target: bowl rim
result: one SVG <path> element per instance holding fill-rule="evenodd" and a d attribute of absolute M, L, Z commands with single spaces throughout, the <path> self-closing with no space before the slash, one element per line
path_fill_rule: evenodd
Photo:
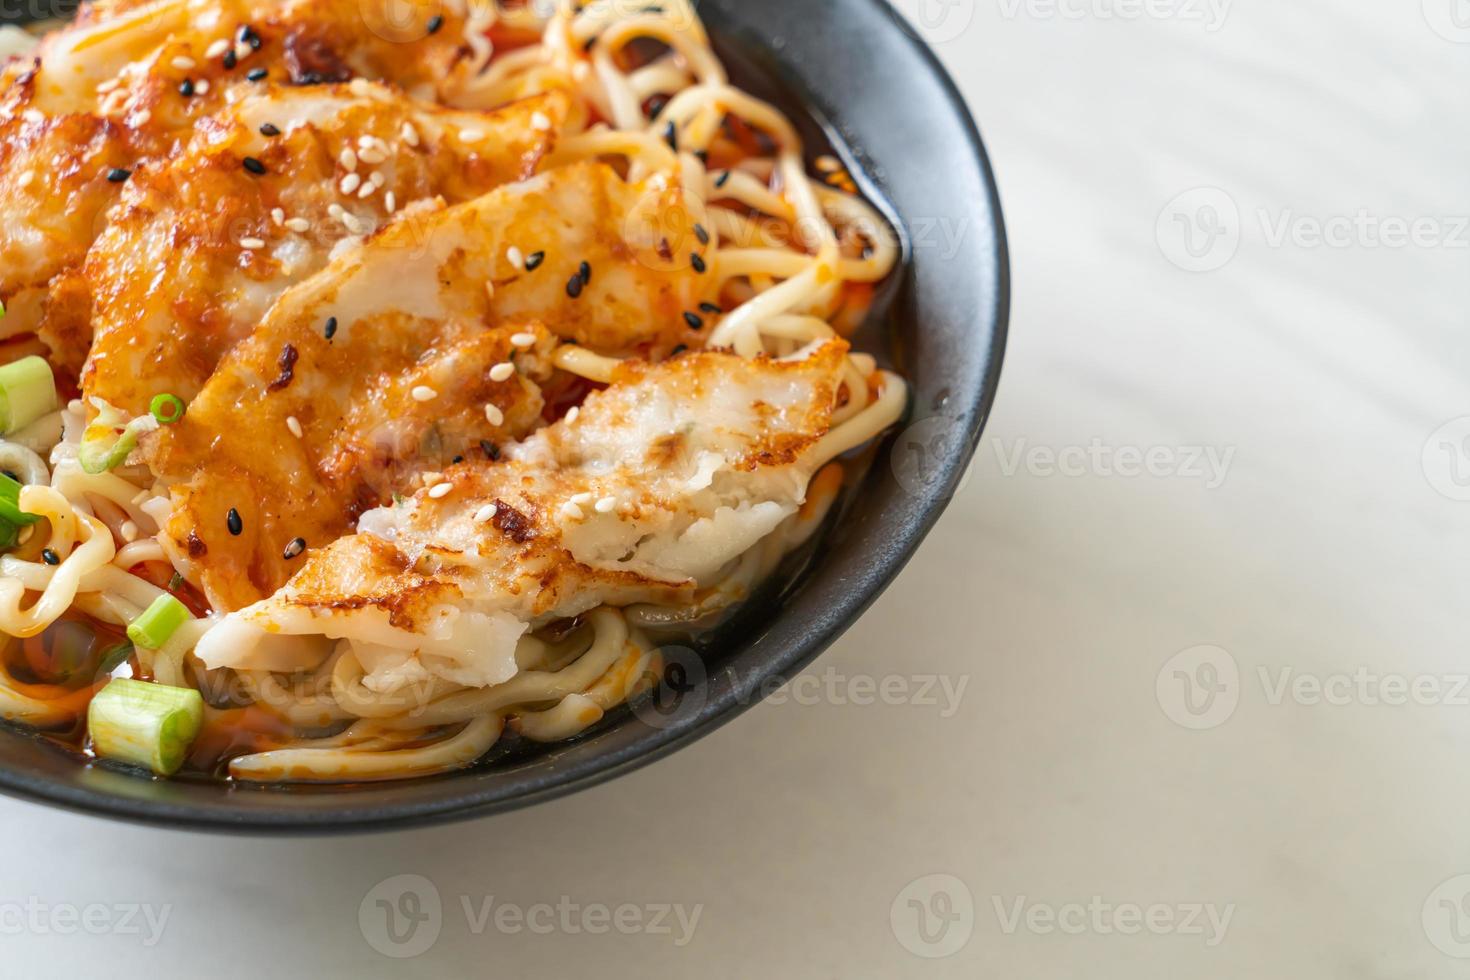
<path fill-rule="evenodd" d="M 996 177 L 977 125 L 956 83 L 933 51 L 886 0 L 842 0 L 866 7 L 900 33 L 915 59 L 941 89 L 944 111 L 954 120 L 983 186 L 993 267 L 983 270 L 994 301 L 990 308 L 977 310 L 977 320 L 990 326 L 986 366 L 978 388 L 957 393 L 944 414 L 965 421 L 955 452 L 942 461 L 939 477 L 926 490 L 927 498 L 894 536 L 876 575 L 860 590 L 845 591 L 823 625 L 783 651 L 742 687 L 733 683 L 686 718 L 663 728 L 649 727 L 643 736 L 549 778 L 526 780 L 531 786 L 487 789 L 470 787 L 450 800 L 416 800 L 383 805 L 354 805 L 345 794 L 342 807 L 318 811 L 254 810 L 121 796 L 0 766 L 0 794 L 84 814 L 169 829 L 280 836 L 310 836 L 399 830 L 492 815 L 547 802 L 603 783 L 656 762 L 720 728 L 759 702 L 756 685 L 789 679 L 820 655 L 863 615 L 908 564 L 955 494 L 973 457 L 997 394 L 1008 335 L 1011 290 L 1009 250 Z M 803 72 L 779 50 L 766 50 L 798 82 Z M 6 726 L 0 726 L 0 738 L 36 738 Z"/>

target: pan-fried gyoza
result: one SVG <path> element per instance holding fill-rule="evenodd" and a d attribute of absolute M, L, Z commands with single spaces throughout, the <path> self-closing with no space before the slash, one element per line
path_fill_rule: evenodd
<path fill-rule="evenodd" d="M 478 3 L 368 5 L 342 0 L 98 0 L 0 72 L 0 470 L 0 716 L 44 731 L 107 763 L 252 781 L 359 781 L 424 775 L 471 766 L 503 738 L 573 738 L 660 677 L 659 639 L 715 623 L 818 528 L 855 465 L 845 461 L 899 420 L 907 405 L 904 381 L 847 340 L 898 259 L 896 239 L 833 157 L 811 159 L 783 113 L 732 86 L 688 0 L 653 5 Z"/>

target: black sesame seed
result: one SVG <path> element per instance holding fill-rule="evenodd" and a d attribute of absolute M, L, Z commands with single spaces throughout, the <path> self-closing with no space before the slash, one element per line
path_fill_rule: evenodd
<path fill-rule="evenodd" d="M 452 460 L 452 465 L 457 465 L 464 462 L 465 457 L 462 455 L 456 455 Z"/>
<path fill-rule="evenodd" d="M 238 57 L 234 49 L 230 48 L 223 56 L 222 61 L 223 67 L 227 70 L 231 70 L 235 68 L 237 64 Z"/>
<path fill-rule="evenodd" d="M 242 161 L 244 168 L 251 173 L 258 175 L 262 175 L 266 173 L 266 167 L 259 159 L 247 156 Z"/>
<path fill-rule="evenodd" d="M 679 344 L 673 348 L 670 354 L 670 357 L 676 357 L 680 354 L 687 351 L 689 349 L 687 345 Z"/>
<path fill-rule="evenodd" d="M 178 90 L 179 94 L 185 97 L 192 97 L 195 93 L 194 81 L 190 79 L 185 79 L 178 85 Z"/>
<path fill-rule="evenodd" d="M 236 536 L 241 535 L 243 528 L 243 523 L 240 515 L 237 509 L 231 508 L 227 514 L 227 527 L 231 535 Z"/>
<path fill-rule="evenodd" d="M 704 327 L 704 320 L 695 313 L 686 311 L 683 315 L 684 319 L 691 329 L 700 330 Z"/>
<path fill-rule="evenodd" d="M 267 69 L 262 67 L 258 67 L 249 71 L 246 75 L 247 80 L 253 82 L 261 81 L 267 77 L 269 73 Z"/>
<path fill-rule="evenodd" d="M 590 264 L 586 261 L 582 261 L 579 266 L 578 275 L 584 285 L 590 284 L 590 281 L 592 272 Z"/>
<path fill-rule="evenodd" d="M 278 127 L 270 123 L 265 123 L 260 126 L 259 131 L 263 136 L 272 137 L 280 135 L 281 131 Z"/>
<path fill-rule="evenodd" d="M 700 163 L 707 165 L 709 157 L 709 154 L 707 150 L 697 150 L 693 155 L 702 162 Z"/>
<path fill-rule="evenodd" d="M 253 29 L 250 25 L 242 25 L 237 34 L 238 40 L 248 45 L 254 50 L 259 50 L 262 44 L 262 39 Z"/>
<path fill-rule="evenodd" d="M 113 168 L 108 173 L 106 178 L 109 182 L 116 183 L 120 183 L 126 181 L 131 175 L 131 171 L 123 168 Z"/>
<path fill-rule="evenodd" d="M 480 446 L 486 457 L 492 461 L 496 461 L 500 458 L 501 452 L 499 447 L 488 440 L 481 440 Z"/>
<path fill-rule="evenodd" d="M 283 558 L 286 560 L 291 560 L 301 555 L 306 550 L 306 543 L 304 538 L 298 537 L 290 542 L 283 551 Z"/>
<path fill-rule="evenodd" d="M 429 19 L 426 25 L 427 32 L 432 35 L 438 32 L 442 27 L 445 19 L 440 15 L 435 15 Z"/>
<path fill-rule="evenodd" d="M 538 251 L 526 257 L 525 262 L 525 267 L 526 271 L 533 271 L 540 267 L 545 260 L 546 254 L 544 251 Z"/>
<path fill-rule="evenodd" d="M 575 299 L 580 297 L 584 287 L 584 283 L 580 275 L 575 275 L 569 279 L 566 288 L 566 292 L 569 297 Z"/>
<path fill-rule="evenodd" d="M 700 224 L 696 223 L 693 228 L 696 237 L 702 245 L 708 245 L 710 242 L 710 236 L 707 230 Z"/>
<path fill-rule="evenodd" d="M 677 129 L 675 123 L 671 120 L 665 128 L 664 135 L 664 139 L 671 148 L 677 151 L 678 147 L 678 138 Z"/>
<path fill-rule="evenodd" d="M 697 253 L 691 253 L 691 263 L 696 273 L 704 274 L 707 270 L 707 264 L 701 255 Z"/>
<path fill-rule="evenodd" d="M 717 188 L 723 188 L 730 178 L 731 176 L 731 171 L 725 171 L 715 180 L 714 185 Z"/>
<path fill-rule="evenodd" d="M 49 548 L 44 548 L 41 553 L 42 558 L 46 564 L 55 566 L 60 564 L 60 559 L 56 552 Z"/>
<path fill-rule="evenodd" d="M 331 340 L 334 336 L 338 327 L 338 322 L 336 317 L 329 317 L 326 322 L 324 328 L 324 335 L 326 339 Z"/>
<path fill-rule="evenodd" d="M 706 313 L 716 315 L 723 314 L 723 308 L 716 304 L 707 302 L 704 302 L 699 305 L 699 309 Z"/>

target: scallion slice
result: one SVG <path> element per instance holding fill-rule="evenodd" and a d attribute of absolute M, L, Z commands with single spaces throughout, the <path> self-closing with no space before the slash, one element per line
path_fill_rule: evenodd
<path fill-rule="evenodd" d="M 158 775 L 169 776 L 178 771 L 203 724 L 204 700 L 197 690 L 172 687 L 129 679 L 113 679 L 91 700 L 88 713 L 88 726 L 93 748 L 103 758 L 146 767 Z"/>
<path fill-rule="evenodd" d="M 126 632 L 129 639 L 138 646 L 154 650 L 160 649 L 173 635 L 181 625 L 192 618 L 188 609 L 173 595 L 161 595 L 147 609 L 128 625 Z"/>
<path fill-rule="evenodd" d="M 18 499 L 21 489 L 21 484 L 0 472 L 0 518 L 19 526 L 25 526 L 33 524 L 41 520 L 40 516 L 22 511 L 19 506 Z"/>
<path fill-rule="evenodd" d="M 141 416 L 125 423 L 126 415 L 114 407 L 104 405 L 97 416 L 84 430 L 78 449 L 78 460 L 85 472 L 93 475 L 103 473 L 122 465 L 135 448 L 141 435 L 157 429 L 159 422 L 151 415 Z"/>
<path fill-rule="evenodd" d="M 0 429 L 7 435 L 21 429 L 58 408 L 54 378 L 50 365 L 41 356 L 31 355 L 0 367 Z"/>
<path fill-rule="evenodd" d="M 150 403 L 150 413 L 155 420 L 162 425 L 170 425 L 176 423 L 184 416 L 186 408 L 184 402 L 177 396 L 170 393 L 162 393 L 155 396 Z"/>

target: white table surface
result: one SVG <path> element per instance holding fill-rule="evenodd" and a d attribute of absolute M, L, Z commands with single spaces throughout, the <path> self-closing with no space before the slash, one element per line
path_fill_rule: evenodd
<path fill-rule="evenodd" d="M 927 0 L 926 30 L 973 103 L 1000 176 L 1015 266 L 1015 307 L 1002 392 L 972 479 L 900 581 L 809 673 L 823 683 L 781 704 L 765 704 L 687 751 L 612 784 L 524 813 L 430 830 L 335 840 L 232 839 L 140 829 L 1 800 L 0 949 L 3 976 L 473 976 L 1433 978 L 1465 975 L 1469 926 L 1470 740 L 1464 536 L 1470 528 L 1464 429 L 1430 437 L 1470 411 L 1469 279 L 1470 135 L 1463 111 L 1470 61 L 1470 8 L 1455 0 L 1241 0 L 1211 13 L 1203 0 Z M 423 876 L 441 898 L 442 915 L 401 948 L 386 941 L 378 897 L 398 898 L 400 874 Z M 906 703 L 857 704 L 868 678 L 908 689 Z M 653 922 L 659 904 L 699 913 L 691 935 Z M 953 710 L 922 691 L 935 676 L 960 695 Z M 622 904 L 629 934 L 589 932 Z M 133 904 L 168 917 L 155 937 Z M 93 935 L 68 921 L 94 903 Z M 1139 453 L 1153 472 L 1120 475 Z"/>

